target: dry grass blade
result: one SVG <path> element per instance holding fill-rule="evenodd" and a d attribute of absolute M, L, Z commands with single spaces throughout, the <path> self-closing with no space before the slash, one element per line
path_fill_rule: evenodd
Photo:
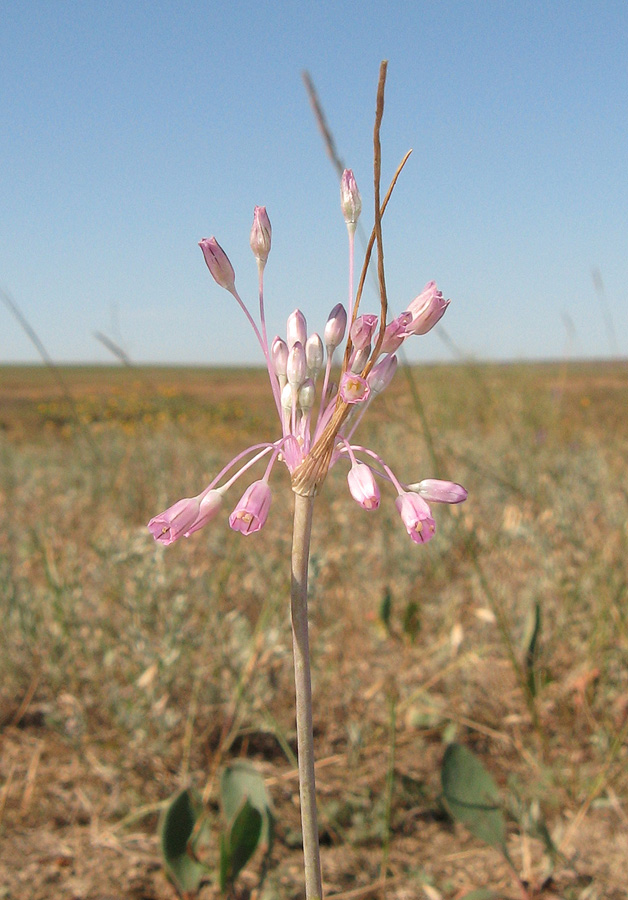
<path fill-rule="evenodd" d="M 24 697 L 15 713 L 12 717 L 10 723 L 13 727 L 17 727 L 22 720 L 34 696 L 40 681 L 41 674 L 39 670 L 36 670 L 33 674 L 29 685 Z"/>
<path fill-rule="evenodd" d="M 384 98 L 387 67 L 387 61 L 381 62 L 377 94 L 375 124 L 373 141 L 374 145 L 374 202 L 375 230 L 377 246 L 377 266 L 381 308 L 380 317 L 380 331 L 373 355 L 376 360 L 383 340 L 386 324 L 388 304 L 386 289 L 384 267 L 384 255 L 382 229 L 382 216 L 380 202 L 381 165 L 381 140 L 380 135 L 384 109 Z"/>
<path fill-rule="evenodd" d="M 324 142 L 327 153 L 339 177 L 342 176 L 345 167 L 337 152 L 335 141 L 332 133 L 329 127 L 316 90 L 308 70 L 303 70 L 302 76 L 313 112 Z"/>
<path fill-rule="evenodd" d="M 26 318 L 13 298 L 4 290 L 0 288 L 0 298 L 15 318 L 36 349 L 44 363 L 52 373 L 60 389 L 62 394 L 72 413 L 75 423 L 84 436 L 96 460 L 100 462 L 100 452 L 89 431 L 85 427 L 78 410 L 76 402 L 67 382 L 58 366 L 48 352 L 44 344 Z"/>

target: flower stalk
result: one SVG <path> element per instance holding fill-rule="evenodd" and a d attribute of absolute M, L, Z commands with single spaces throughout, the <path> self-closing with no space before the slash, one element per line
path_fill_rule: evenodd
<path fill-rule="evenodd" d="M 316 800 L 312 710 L 311 674 L 309 645 L 308 610 L 308 569 L 314 497 L 295 493 L 291 577 L 291 614 L 296 701 L 296 720 L 300 799 L 305 879 L 306 900 L 322 900 L 322 887 Z"/>
<path fill-rule="evenodd" d="M 287 466 L 295 499 L 291 567 L 291 611 L 296 701 L 296 721 L 306 900 L 322 900 L 322 882 L 316 805 L 311 676 L 308 623 L 308 571 L 314 499 L 333 464 L 349 465 L 347 484 L 353 500 L 366 511 L 377 511 L 381 498 L 378 480 L 397 494 L 395 506 L 413 544 L 424 544 L 433 538 L 436 525 L 428 502 L 456 504 L 467 498 L 466 489 L 452 482 L 432 478 L 410 483 L 400 480 L 379 454 L 364 445 L 353 443 L 353 435 L 375 397 L 387 388 L 398 366 L 396 352 L 406 340 L 426 333 L 437 324 L 449 305 L 432 280 L 406 309 L 389 323 L 381 222 L 394 187 L 410 153 L 403 158 L 384 197 L 380 197 L 381 161 L 380 130 L 383 113 L 386 62 L 380 68 L 374 135 L 374 179 L 375 219 L 356 292 L 354 296 L 354 235 L 362 203 L 352 170 L 344 170 L 341 180 L 341 206 L 349 237 L 349 300 L 347 309 L 339 302 L 331 311 L 322 336 L 308 330 L 306 317 L 298 308 L 287 318 L 285 339 L 277 335 L 269 345 L 266 325 L 263 274 L 271 251 L 272 227 L 265 207 L 256 207 L 249 244 L 258 264 L 259 324 L 235 288 L 235 272 L 224 250 L 213 237 L 200 242 L 205 261 L 216 283 L 235 298 L 252 327 L 263 353 L 281 431 L 274 439 L 256 443 L 235 456 L 198 495 L 178 501 L 150 520 L 148 527 L 156 541 L 166 546 L 199 530 L 219 515 L 226 492 L 265 457 L 269 456 L 263 477 L 248 485 L 229 517 L 229 527 L 243 535 L 253 535 L 265 526 L 273 493 L 269 483 L 275 464 Z M 380 314 L 358 314 L 369 262 L 376 247 Z M 332 360 L 337 349 L 343 358 L 337 383 L 331 382 Z M 322 387 L 317 399 L 317 381 L 322 373 Z"/>

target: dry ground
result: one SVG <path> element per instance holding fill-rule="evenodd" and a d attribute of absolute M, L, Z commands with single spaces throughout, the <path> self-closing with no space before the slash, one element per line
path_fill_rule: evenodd
<path fill-rule="evenodd" d="M 449 820 L 441 806 L 439 770 L 446 743 L 454 738 L 476 752 L 501 787 L 509 819 L 509 849 L 519 874 L 545 897 L 618 900 L 628 897 L 628 586 L 628 416 L 628 365 L 612 364 L 428 367 L 403 374 L 373 409 L 361 435 L 408 481 L 435 475 L 461 481 L 471 494 L 464 507 L 437 510 L 438 536 L 424 548 L 410 544 L 389 497 L 376 514 L 360 511 L 346 490 L 345 472 L 334 470 L 316 503 L 311 573 L 311 616 L 319 797 L 325 893 L 342 897 L 460 898 L 475 888 L 492 888 L 496 897 L 519 898 L 522 893 L 498 854 Z M 177 896 L 161 870 L 156 829 L 161 803 L 184 785 L 208 786 L 211 816 L 217 816 L 215 774 L 230 757 L 249 757 L 265 774 L 278 819 L 278 837 L 263 897 L 302 897 L 288 604 L 290 493 L 286 476 L 278 473 L 269 522 L 261 533 L 245 540 L 219 521 L 170 549 L 154 545 L 144 526 L 149 517 L 179 498 L 198 492 L 237 450 L 276 433 L 262 373 L 255 371 L 62 369 L 71 403 L 47 369 L 0 368 L 0 601 L 3 619 L 0 664 L 0 900 L 164 900 Z M 542 841 L 530 825 L 541 816 L 561 852 L 548 879 Z M 533 662 L 526 668 L 526 634 L 536 603 L 541 611 L 540 642 Z M 252 864 L 239 885 L 243 897 L 255 891 L 258 868 Z M 215 885 L 206 884 L 200 897 L 217 897 Z"/>

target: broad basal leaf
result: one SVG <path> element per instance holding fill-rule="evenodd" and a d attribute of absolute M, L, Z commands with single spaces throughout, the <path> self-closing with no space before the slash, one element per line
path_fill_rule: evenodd
<path fill-rule="evenodd" d="M 505 843 L 506 829 L 498 790 L 494 781 L 478 759 L 467 749 L 460 744 L 452 743 L 447 747 L 442 766 L 441 777 L 444 797 L 451 815 L 466 826 L 473 835 L 506 852 Z"/>
<path fill-rule="evenodd" d="M 207 873 L 207 869 L 190 855 L 188 844 L 202 809 L 200 802 L 187 788 L 175 796 L 167 807 L 162 817 L 160 828 L 161 847 L 167 871 L 181 892 L 194 894 L 198 889 L 202 879 Z"/>

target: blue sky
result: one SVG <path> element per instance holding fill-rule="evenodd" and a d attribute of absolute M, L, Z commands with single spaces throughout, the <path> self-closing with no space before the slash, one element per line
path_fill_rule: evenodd
<path fill-rule="evenodd" d="M 385 261 L 391 307 L 399 313 L 432 277 L 452 301 L 442 325 L 462 354 L 482 359 L 597 357 L 628 353 L 628 8 L 625 2 L 327 2 L 117 2 L 6 2 L 1 2 L 0 57 L 0 287 L 9 292 L 56 361 L 112 362 L 113 357 L 93 336 L 99 330 L 117 341 L 138 362 L 209 363 L 260 362 L 259 350 L 235 302 L 211 281 L 196 241 L 214 233 L 233 261 L 241 294 L 256 306 L 256 268 L 247 242 L 254 205 L 266 205 L 273 225 L 273 246 L 265 280 L 270 332 L 284 331 L 286 315 L 300 305 L 312 330 L 322 330 L 328 312 L 347 292 L 347 247 L 335 173 L 325 154 L 300 76 L 303 69 L 310 71 L 345 164 L 353 168 L 364 198 L 364 224 L 372 225 L 372 130 L 379 60 L 389 59 L 383 142 L 383 180 L 387 183 L 407 148 L 414 150 L 384 219 Z M 36 360 L 38 355 L 8 310 L 0 304 L 0 363 Z M 449 360 L 453 351 L 435 331 L 413 342 L 411 360 Z M 599 269 L 606 290 L 602 301 L 593 288 L 592 269 Z M 364 311 L 378 309 L 374 290 L 365 297 Z"/>

